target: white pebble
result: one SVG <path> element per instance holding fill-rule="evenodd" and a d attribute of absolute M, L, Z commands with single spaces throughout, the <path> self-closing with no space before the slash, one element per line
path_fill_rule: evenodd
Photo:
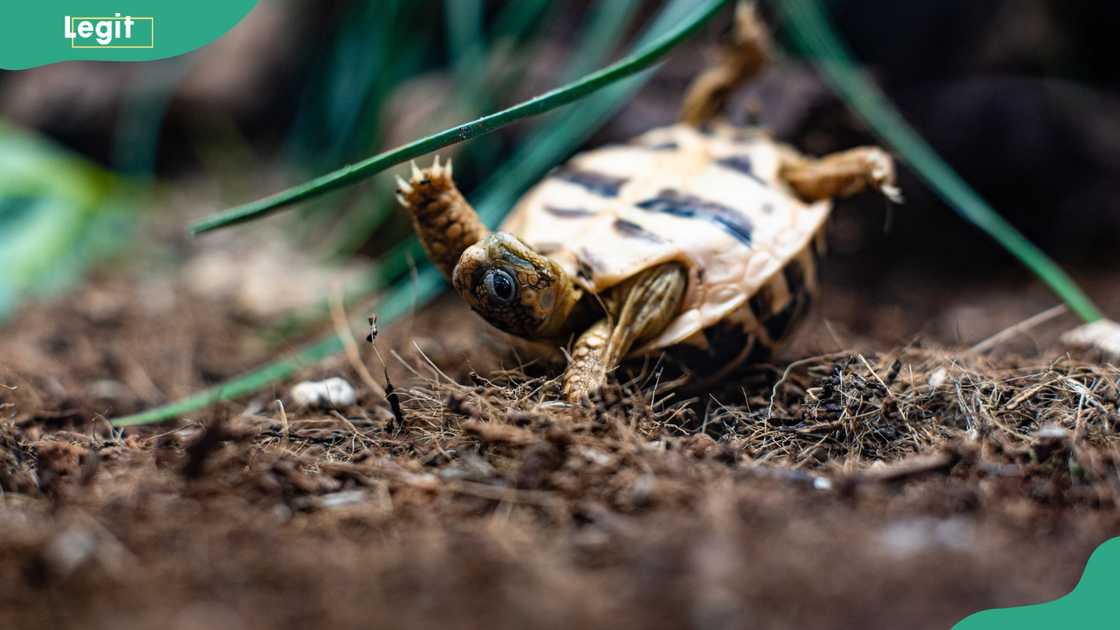
<path fill-rule="evenodd" d="M 1064 343 L 1072 346 L 1099 350 L 1113 358 L 1120 357 L 1120 324 L 1107 319 L 1101 319 L 1066 332 L 1061 338 Z"/>
<path fill-rule="evenodd" d="M 898 556 L 910 556 L 921 552 L 942 550 L 959 551 L 968 551 L 974 547 L 974 529 L 971 521 L 960 517 L 954 517 L 947 519 L 939 519 L 922 517 L 894 521 L 884 526 L 880 533 L 880 541 L 886 551 Z"/>
<path fill-rule="evenodd" d="M 318 498 L 318 503 L 320 507 L 327 508 L 333 508 L 356 503 L 363 501 L 366 497 L 366 492 L 363 490 L 347 490 L 323 495 Z"/>
<path fill-rule="evenodd" d="M 291 397 L 297 405 L 307 407 L 331 407 L 338 408 L 353 405 L 356 401 L 356 393 L 352 385 L 342 378 L 335 377 L 319 381 L 305 381 L 294 386 L 291 391 Z"/>
<path fill-rule="evenodd" d="M 1057 425 L 1051 424 L 1046 424 L 1039 428 L 1037 432 L 1037 437 L 1047 439 L 1066 439 L 1071 433 L 1066 429 Z"/>
<path fill-rule="evenodd" d="M 933 391 L 939 388 L 946 382 L 948 374 L 946 369 L 942 367 L 937 369 L 929 376 L 928 383 L 929 386 Z"/>
<path fill-rule="evenodd" d="M 90 530 L 72 528 L 64 531 L 53 539 L 45 550 L 44 556 L 49 567 L 60 575 L 65 576 L 70 574 L 94 555 L 98 548 L 98 540 Z"/>

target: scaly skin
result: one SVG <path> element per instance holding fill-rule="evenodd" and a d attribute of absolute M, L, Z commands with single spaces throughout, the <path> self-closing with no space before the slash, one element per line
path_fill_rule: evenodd
<path fill-rule="evenodd" d="M 534 250 L 511 234 L 499 232 L 489 235 L 463 252 L 453 272 L 452 285 L 471 307 L 493 325 L 505 331 L 526 339 L 557 339 L 573 332 L 579 317 L 573 317 L 583 293 L 559 264 Z M 486 283 L 487 274 L 496 271 L 504 272 L 517 286 L 515 297 L 509 301 L 496 300 L 490 293 Z"/>
<path fill-rule="evenodd" d="M 694 126 L 700 126 L 717 116 L 724 107 L 733 89 L 760 74 L 770 59 L 770 38 L 767 30 L 758 16 L 753 4 L 741 1 L 736 7 L 735 26 L 732 42 L 721 51 L 719 62 L 706 70 L 692 83 L 682 104 L 681 117 L 683 121 Z"/>
<path fill-rule="evenodd" d="M 788 149 L 783 156 L 780 175 L 803 201 L 812 202 L 855 195 L 870 187 L 877 190 L 896 203 L 901 202 L 901 195 L 895 181 L 895 169 L 891 156 L 878 147 L 859 147 L 820 158 L 810 158 L 802 156 L 792 149 Z"/>
<path fill-rule="evenodd" d="M 397 200 L 410 212 L 417 235 L 429 257 L 449 280 L 462 254 L 467 248 L 483 239 L 489 232 L 476 213 L 457 188 L 452 178 L 452 165 L 450 160 L 442 168 L 437 155 L 431 167 L 421 170 L 413 162 L 411 178 L 407 183 L 398 176 Z"/>
<path fill-rule="evenodd" d="M 570 402 L 582 401 L 605 384 L 608 372 L 616 367 L 635 345 L 649 340 L 660 334 L 679 312 L 687 284 L 687 273 L 680 263 L 668 263 L 646 270 L 612 290 L 606 300 L 609 315 L 592 326 L 579 337 L 571 352 L 572 359 L 563 377 L 564 397 Z"/>
<path fill-rule="evenodd" d="M 605 318 L 595 323 L 582 334 L 572 348 L 569 363 L 562 377 L 562 386 L 565 399 L 571 402 L 579 402 L 587 398 L 605 383 L 609 371 L 605 356 L 612 332 L 610 322 Z"/>

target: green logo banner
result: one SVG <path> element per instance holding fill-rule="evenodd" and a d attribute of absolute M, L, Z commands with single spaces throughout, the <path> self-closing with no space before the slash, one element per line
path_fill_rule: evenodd
<path fill-rule="evenodd" d="M 1052 602 L 1014 608 L 989 610 L 971 615 L 955 626 L 953 630 L 999 630 L 1010 629 L 1021 630 L 1071 628 L 1114 628 L 1120 625 L 1116 610 L 1116 588 L 1120 580 L 1120 538 L 1112 538 L 1097 548 L 1088 560 L 1083 576 L 1072 592 Z"/>
<path fill-rule="evenodd" d="M 32 2 L 11 2 L 4 7 L 5 38 L 0 45 L 0 69 L 17 70 L 68 60 L 146 61 L 179 55 L 199 48 L 219 38 L 244 18 L 256 4 L 257 0 L 76 0 L 40 0 Z"/>

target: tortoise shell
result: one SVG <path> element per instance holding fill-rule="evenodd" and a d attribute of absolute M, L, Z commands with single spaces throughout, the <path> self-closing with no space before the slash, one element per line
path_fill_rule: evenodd
<path fill-rule="evenodd" d="M 664 262 L 679 261 L 688 269 L 689 281 L 680 313 L 660 335 L 630 353 L 639 357 L 667 350 L 690 371 L 721 372 L 745 360 L 755 360 L 769 355 L 790 333 L 794 324 L 804 313 L 817 289 L 817 262 L 824 249 L 823 229 L 831 209 L 830 202 L 803 203 L 778 176 L 782 154 L 792 150 L 773 141 L 761 130 L 719 124 L 700 128 L 681 124 L 647 131 L 629 144 L 609 146 L 579 154 L 529 191 L 515 207 L 501 228 L 556 261 L 587 290 L 598 295 L 639 272 Z"/>

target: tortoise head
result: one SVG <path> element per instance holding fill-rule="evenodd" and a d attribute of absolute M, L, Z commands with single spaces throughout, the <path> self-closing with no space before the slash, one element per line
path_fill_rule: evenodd
<path fill-rule="evenodd" d="M 575 286 L 571 278 L 556 262 L 537 252 L 517 238 L 507 233 L 497 232 L 488 235 L 463 252 L 453 272 L 453 286 L 475 311 L 497 328 L 522 338 L 539 339 L 559 336 L 569 329 L 569 317 L 583 292 Z"/>

